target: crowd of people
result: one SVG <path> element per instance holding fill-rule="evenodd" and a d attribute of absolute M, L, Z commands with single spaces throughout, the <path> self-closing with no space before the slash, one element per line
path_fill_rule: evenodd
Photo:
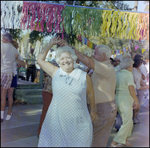
<path fill-rule="evenodd" d="M 42 70 L 43 69 L 45 76 L 44 84 L 42 93 L 43 101 L 43 106 L 38 131 L 38 135 L 39 139 L 38 143 L 38 147 L 106 147 L 107 145 L 110 134 L 114 125 L 117 130 L 117 133 L 109 147 L 115 147 L 132 146 L 128 141 L 128 137 L 132 135 L 134 124 L 140 124 L 139 112 L 143 97 L 145 92 L 149 93 L 149 84 L 147 84 L 148 76 L 149 75 L 144 64 L 144 60 L 142 55 L 136 53 L 132 58 L 129 53 L 125 53 L 120 57 L 115 59 L 111 58 L 111 49 L 105 45 L 99 45 L 95 47 L 94 53 L 91 58 L 80 52 L 58 36 L 51 39 L 38 55 L 37 62 Z M 16 64 L 18 64 L 25 67 L 25 64 L 13 42 L 11 35 L 7 33 L 3 35 L 3 39 L 1 45 L 1 52 L 2 56 L 1 61 L 1 93 L 1 123 L 4 118 L 4 112 L 6 101 L 6 93 L 11 88 L 12 78 L 15 73 L 12 67 L 16 68 Z M 55 60 L 51 61 L 45 61 L 46 56 L 53 45 L 58 45 Z M 28 79 L 31 72 L 32 73 L 32 82 L 34 77 L 34 71 L 35 61 L 31 62 L 26 62 L 28 70 Z M 11 109 L 12 104 L 6 118 L 9 120 L 12 114 Z M 34 49 L 31 49 L 31 55 L 28 55 L 29 58 L 35 58 L 33 54 Z M 11 53 L 7 51 L 11 49 Z M 7 61 L 8 64 L 3 64 Z M 31 66 L 33 71 L 31 71 Z"/>

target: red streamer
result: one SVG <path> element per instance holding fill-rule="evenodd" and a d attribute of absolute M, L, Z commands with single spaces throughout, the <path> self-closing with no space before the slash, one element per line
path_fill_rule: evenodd
<path fill-rule="evenodd" d="M 20 29 L 21 27 L 21 30 L 23 25 L 23 30 L 29 28 L 29 23 L 30 25 L 31 31 L 35 30 L 35 23 L 36 25 L 36 31 L 39 31 L 44 32 L 44 24 L 46 21 L 46 26 L 47 32 L 52 32 L 52 24 L 55 31 L 55 32 L 59 33 L 61 32 L 60 27 L 60 23 L 62 20 L 61 15 L 61 11 L 66 7 L 64 6 L 49 4 L 43 4 L 31 2 L 28 2 L 24 1 L 23 4 L 23 8 L 22 10 L 23 14 L 21 18 Z M 38 18 L 37 22 L 36 20 L 36 13 L 37 11 Z M 25 24 L 27 24 L 27 26 L 25 29 Z M 28 12 L 29 10 L 29 14 L 28 16 Z M 63 31 L 64 33 L 64 29 L 63 27 Z M 32 17 L 31 15 L 32 13 Z M 55 26 L 56 24 L 56 28 Z"/>

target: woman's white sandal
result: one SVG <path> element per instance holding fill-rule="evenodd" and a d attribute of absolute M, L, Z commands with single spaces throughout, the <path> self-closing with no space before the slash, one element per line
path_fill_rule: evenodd
<path fill-rule="evenodd" d="M 112 144 L 108 147 L 123 147 L 123 145 L 122 144 L 118 144 L 116 145 Z"/>
<path fill-rule="evenodd" d="M 11 115 L 7 115 L 6 118 L 6 120 L 10 120 L 10 119 L 12 115 L 12 112 Z"/>

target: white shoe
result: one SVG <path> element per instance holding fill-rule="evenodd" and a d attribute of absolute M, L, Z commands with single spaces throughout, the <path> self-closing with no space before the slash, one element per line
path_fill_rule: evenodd
<path fill-rule="evenodd" d="M 1 111 L 1 122 L 3 122 L 4 118 L 4 111 Z"/>
<path fill-rule="evenodd" d="M 6 118 L 6 120 L 10 120 L 10 119 L 12 115 L 12 112 L 11 115 L 7 115 Z"/>

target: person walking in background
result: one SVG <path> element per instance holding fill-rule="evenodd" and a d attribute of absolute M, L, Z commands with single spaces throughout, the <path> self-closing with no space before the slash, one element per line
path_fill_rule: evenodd
<path fill-rule="evenodd" d="M 120 65 L 121 70 L 116 76 L 116 91 L 115 100 L 117 104 L 117 109 L 120 115 L 121 115 L 122 121 L 123 122 L 118 132 L 114 138 L 113 141 L 110 146 L 113 147 L 131 146 L 131 145 L 127 140 L 128 137 L 131 136 L 133 127 L 133 119 L 132 121 L 133 115 L 133 108 L 137 110 L 139 110 L 139 103 L 135 93 L 135 86 L 133 78 L 132 70 L 134 61 L 132 60 L 130 55 L 127 53 L 125 53 L 122 58 Z"/>
<path fill-rule="evenodd" d="M 9 104 L 8 109 L 8 113 L 6 117 L 6 120 L 10 120 L 11 116 L 12 116 L 12 112 L 11 109 L 12 111 L 13 99 L 13 95 L 14 87 L 17 87 L 17 66 L 21 67 L 21 66 L 25 67 L 25 62 L 24 62 L 22 57 L 21 57 L 19 52 L 18 51 L 18 50 L 17 51 L 18 53 L 15 55 L 16 61 L 14 61 L 13 66 L 13 77 L 11 85 L 9 89 L 8 90 L 8 104 L 9 102 L 8 106 Z M 18 46 L 19 48 L 17 41 L 13 39 L 12 41 L 12 45 L 17 49 L 18 49 Z"/>
<path fill-rule="evenodd" d="M 143 56 L 142 56 L 138 54 L 139 55 L 135 55 L 134 59 L 133 70 L 133 74 L 134 82 L 136 85 L 136 94 L 139 101 L 139 104 L 141 104 L 142 99 L 144 95 L 144 91 L 147 89 L 149 89 L 149 85 L 143 85 L 142 87 L 143 82 L 142 78 L 143 79 L 146 77 L 141 73 L 140 68 L 141 64 L 142 65 L 143 60 Z M 134 110 L 134 124 L 139 124 L 140 122 L 139 113 L 139 109 L 138 111 Z"/>
<path fill-rule="evenodd" d="M 26 56 L 27 59 L 32 59 L 30 60 L 26 60 L 27 67 L 26 74 L 26 80 L 29 81 L 29 77 L 31 76 L 31 82 L 34 82 L 34 80 L 36 76 L 36 70 L 35 61 L 32 61 L 36 59 L 35 55 L 34 54 L 34 50 L 32 47 L 30 50 L 30 54 L 29 52 Z"/>
<path fill-rule="evenodd" d="M 42 125 L 46 115 L 48 109 L 51 102 L 53 96 L 52 89 L 52 83 L 51 85 L 52 81 L 52 77 L 46 73 L 44 71 L 45 75 L 44 86 L 42 92 L 43 104 L 42 113 L 40 118 L 40 122 L 38 130 L 38 137 L 39 137 Z M 51 61 L 50 63 L 58 67 L 57 62 L 56 64 L 55 60 Z"/>
<path fill-rule="evenodd" d="M 11 86 L 12 81 L 13 77 L 13 71 L 14 73 L 13 65 L 16 60 L 16 62 L 18 61 L 19 63 L 20 59 L 18 57 L 18 52 L 16 48 L 12 45 L 12 37 L 10 33 L 6 33 L 2 35 L 1 50 L 1 122 L 3 122 L 4 118 L 4 112 L 6 104 L 6 94 Z M 9 113 L 6 115 L 10 115 L 6 117 L 8 118 L 6 119 L 10 119 L 11 115 L 11 111 L 9 109 Z M 12 101 L 12 97 L 10 97 L 9 104 L 10 102 L 9 108 L 11 108 Z"/>
<path fill-rule="evenodd" d="M 68 46 L 60 47 L 57 49 L 56 56 L 56 62 L 61 66 L 59 68 L 46 61 L 45 60 L 47 54 L 49 50 L 54 45 L 58 44 L 61 40 L 57 38 L 50 39 L 50 41 L 37 57 L 37 62 L 42 69 L 48 74 L 52 77 L 52 84 L 53 96 L 52 101 L 49 107 L 44 121 L 41 130 L 39 137 L 38 147 L 90 147 L 92 142 L 92 133 L 93 135 L 92 121 L 96 119 L 95 108 L 95 102 L 92 81 L 89 75 L 85 72 L 79 69 L 78 68 L 74 69 L 74 62 L 76 62 L 77 58 L 74 51 Z M 91 110 L 89 115 L 86 99 L 86 95 L 90 103 Z"/>
<path fill-rule="evenodd" d="M 93 140 L 92 147 L 106 147 L 109 137 L 115 121 L 116 115 L 117 110 L 115 102 L 115 95 L 116 77 L 115 70 L 113 66 L 111 65 L 110 61 L 111 51 L 109 47 L 104 45 L 100 45 L 96 46 L 94 54 L 92 58 L 89 57 L 75 49 L 74 49 L 77 56 L 80 61 L 88 67 L 93 69 L 94 74 L 91 76 L 93 84 L 95 96 L 96 113 L 98 117 L 98 118 L 93 121 Z M 64 46 L 69 44 L 64 40 L 60 40 L 62 41 L 58 44 L 61 46 Z"/>

